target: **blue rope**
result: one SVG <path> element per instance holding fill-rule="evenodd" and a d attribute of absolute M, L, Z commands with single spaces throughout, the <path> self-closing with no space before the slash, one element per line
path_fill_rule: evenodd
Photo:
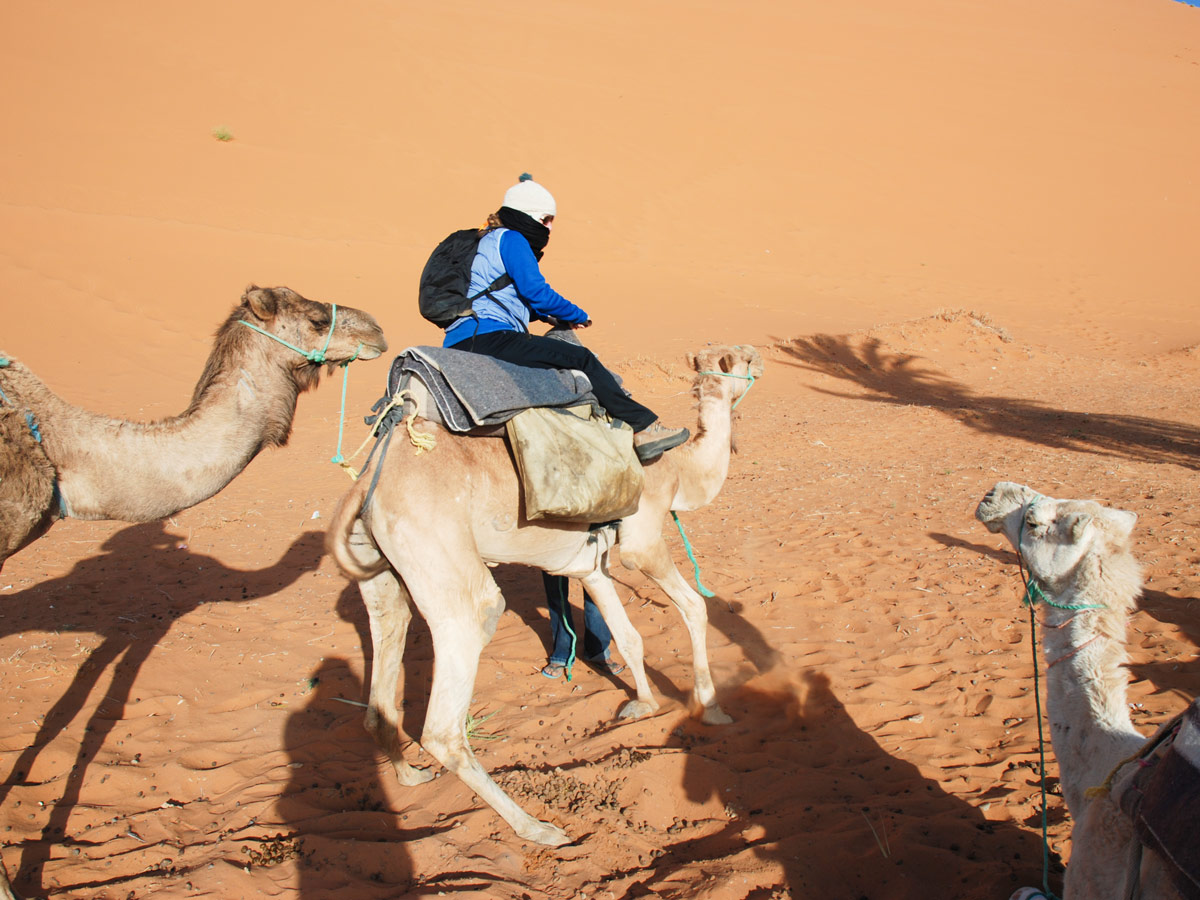
<path fill-rule="evenodd" d="M 691 545 L 688 539 L 681 522 L 675 511 L 670 511 L 683 541 L 688 557 L 693 565 L 695 582 L 699 593 L 706 598 L 711 598 L 716 595 L 702 584 L 700 578 L 700 569 Z"/>
<path fill-rule="evenodd" d="M 559 582 L 560 585 L 566 584 L 568 589 L 559 591 L 560 615 L 563 624 L 571 637 L 571 648 L 569 656 L 564 668 L 565 677 L 569 683 L 572 679 L 572 670 L 577 658 L 577 635 L 571 624 L 572 614 L 569 604 L 569 582 L 565 580 Z"/>

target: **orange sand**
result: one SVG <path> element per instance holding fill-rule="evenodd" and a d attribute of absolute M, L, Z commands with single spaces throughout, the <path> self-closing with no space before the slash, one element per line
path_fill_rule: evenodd
<path fill-rule="evenodd" d="M 999 898 L 1042 877 L 1028 615 L 1019 606 L 1013 554 L 971 518 L 975 503 L 997 479 L 1019 480 L 1055 496 L 1093 496 L 1138 513 L 1137 550 L 1148 571 L 1146 598 L 1130 629 L 1132 718 L 1146 731 L 1197 695 L 1200 616 L 1196 570 L 1200 284 L 1200 10 L 1166 0 L 803 3 L 401 4 L 366 3 L 50 4 L 10 0 L 0 13 L 2 342 L 71 403 L 145 421 L 183 410 L 218 323 L 251 280 L 372 311 L 395 349 L 439 339 L 415 311 L 415 276 L 438 238 L 480 221 L 524 169 L 556 192 L 560 215 L 543 271 L 594 316 L 588 342 L 672 423 L 692 417 L 684 353 L 711 340 L 759 345 L 769 368 L 739 412 L 739 453 L 720 499 L 685 520 L 709 587 L 713 667 L 732 726 L 705 729 L 685 715 L 691 668 L 679 619 L 658 590 L 622 571 L 617 574 L 664 707 L 647 721 L 612 724 L 630 686 L 581 666 L 572 684 L 538 677 L 547 631 L 536 572 L 496 570 L 510 606 L 480 668 L 475 707 L 487 720 L 478 753 L 530 811 L 567 827 L 579 843 L 556 851 L 522 843 L 454 777 L 401 789 L 360 727 L 366 620 L 356 592 L 322 554 L 322 524 L 348 483 L 334 465 L 339 385 L 302 398 L 291 445 L 262 455 L 222 495 L 157 525 L 65 522 L 6 563 L 0 577 L 0 857 L 25 895 L 80 898 L 204 897 L 795 898 Z M 406 730 L 418 734 L 431 668 L 428 632 L 417 626 L 406 659 Z M 350 407 L 357 416 L 382 392 L 388 359 L 351 366 Z M 1050 798 L 1054 860 L 1068 860 L 1070 823 L 1058 796 Z"/>

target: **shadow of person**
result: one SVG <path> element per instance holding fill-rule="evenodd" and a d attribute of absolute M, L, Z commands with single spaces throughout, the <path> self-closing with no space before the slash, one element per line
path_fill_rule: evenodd
<path fill-rule="evenodd" d="M 404 844 L 409 840 L 430 835 L 433 831 L 410 832 L 401 828 L 381 780 L 392 776 L 361 724 L 361 708 L 356 705 L 364 687 L 343 658 L 327 658 L 313 672 L 309 682 L 314 690 L 305 706 L 289 716 L 284 731 L 284 745 L 290 760 L 291 776 L 275 808 L 287 832 L 273 839 L 283 857 L 297 859 L 299 897 L 314 900 L 340 895 L 358 898 L 391 898 L 403 895 L 414 885 L 413 864 Z"/>
<path fill-rule="evenodd" d="M 246 601 L 276 593 L 319 566 L 324 552 L 322 534 L 310 531 L 297 538 L 278 561 L 262 570 L 244 571 L 228 568 L 214 558 L 187 550 L 161 521 L 123 528 L 102 545 L 100 554 L 79 561 L 67 575 L 40 583 L 8 597 L 0 634 L 71 631 L 98 634 L 102 642 L 86 656 L 67 689 L 45 714 L 35 735 L 18 757 L 0 788 L 0 809 L 14 786 L 25 782 L 39 755 L 87 707 L 94 692 L 98 697 L 81 728 L 82 738 L 40 841 L 27 843 L 19 878 L 20 886 L 26 893 L 37 893 L 53 842 L 62 842 L 71 811 L 77 803 L 86 772 L 122 716 L 141 667 L 175 621 L 205 603 Z M 96 692 L 103 676 L 111 669 L 108 686 Z"/>
<path fill-rule="evenodd" d="M 714 881 L 725 871 L 741 880 L 756 872 L 760 885 L 743 884 L 744 896 L 766 899 L 771 897 L 908 898 L 949 895 L 963 900 L 1005 897 L 1019 885 L 1041 883 L 1041 836 L 1011 823 L 988 820 L 976 807 L 950 794 L 912 764 L 885 751 L 875 739 L 861 730 L 835 695 L 828 675 L 807 671 L 798 684 L 769 688 L 747 685 L 727 698 L 737 720 L 718 737 L 691 724 L 675 731 L 671 740 L 687 750 L 682 788 L 695 805 L 720 800 L 728 818 L 717 830 L 664 846 L 651 874 L 626 888 L 623 898 L 655 896 L 676 884 Z M 710 828 L 711 824 L 686 822 L 680 832 Z"/>

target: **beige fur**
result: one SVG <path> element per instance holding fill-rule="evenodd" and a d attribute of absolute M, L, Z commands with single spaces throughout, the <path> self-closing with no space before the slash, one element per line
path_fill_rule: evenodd
<path fill-rule="evenodd" d="M 1115 805 L 1128 778 L 1115 784 L 1111 793 L 1088 798 L 1087 789 L 1103 784 L 1114 767 L 1140 749 L 1146 739 L 1132 727 L 1126 702 L 1125 631 L 1143 584 L 1141 570 L 1132 555 L 1130 536 L 1137 517 L 1129 512 L 1107 508 L 1094 501 L 1056 500 L 1013 482 L 1000 482 L 980 501 L 975 516 L 991 531 L 1004 534 L 1052 601 L 1063 606 L 1099 606 L 1095 609 L 1064 610 L 1048 604 L 1042 611 L 1041 641 L 1047 666 L 1048 714 L 1054 753 L 1059 763 L 1062 789 L 1073 821 L 1072 854 L 1065 881 L 1065 900 L 1102 900 L 1122 898 L 1135 839 L 1131 822 Z M 1141 896 L 1145 900 L 1174 900 L 1180 896 L 1171 884 L 1160 857 L 1147 851 L 1140 862 Z"/>
<path fill-rule="evenodd" d="M 4 426 L 4 469 L 30 472 L 44 457 L 54 467 L 64 510 L 52 510 L 45 489 L 21 493 L 23 508 L 0 517 L 0 562 L 41 532 L 23 523 L 33 521 L 46 527 L 63 513 L 76 518 L 144 522 L 163 518 L 207 499 L 227 485 L 263 447 L 287 443 L 299 394 L 319 383 L 321 366 L 283 345 L 239 323 L 244 319 L 305 350 L 323 347 L 330 328 L 331 305 L 308 300 L 285 287 L 262 289 L 251 285 L 216 335 L 213 349 L 187 409 L 179 416 L 149 424 L 121 421 L 73 407 L 52 393 L 30 370 L 16 360 L 0 370 L 0 387 L 23 422 L 25 410 L 33 413 L 43 439 L 40 445 L 15 436 L 14 426 Z M 325 356 L 330 367 L 349 360 L 357 350 L 359 359 L 377 358 L 387 347 L 381 331 L 370 315 L 348 307 L 338 307 L 336 327 Z M 9 458 L 11 454 L 31 453 L 30 461 Z"/>
<path fill-rule="evenodd" d="M 412 601 L 428 622 L 434 640 L 435 668 L 421 745 L 498 812 L 523 839 L 556 846 L 571 840 L 562 829 L 529 816 L 492 781 L 472 754 L 464 729 L 480 656 L 504 608 L 504 600 L 488 569 L 488 563 L 522 563 L 581 579 L 601 609 L 635 681 L 638 696 L 620 712 L 623 717 L 644 715 L 658 708 L 645 674 L 640 636 L 629 621 L 606 569 L 613 539 L 619 539 L 622 564 L 643 571 L 665 591 L 682 614 L 692 642 L 695 680 L 691 701 L 706 723 L 730 722 L 718 705 L 706 654 L 706 605 L 675 568 L 661 533 L 666 512 L 699 508 L 713 500 L 726 479 L 732 442 L 732 404 L 750 388 L 748 379 L 697 375 L 700 427 L 695 438 L 645 467 L 645 489 L 637 512 L 619 525 L 619 538 L 611 529 L 589 533 L 584 525 L 531 522 L 523 518 L 518 481 L 506 444 L 500 440 L 457 436 L 426 422 L 421 426 L 437 432 L 437 449 L 417 456 L 405 443 L 394 440 L 369 507 L 362 508 L 369 478 L 364 477 L 345 497 L 334 514 L 327 538 L 328 549 L 342 569 L 357 580 L 369 614 L 374 660 L 366 727 L 387 753 L 402 784 L 427 782 L 433 773 L 413 768 L 402 760 L 395 694 Z M 694 357 L 696 371 L 761 375 L 762 360 L 754 348 L 714 347 Z"/>
<path fill-rule="evenodd" d="M 324 348 L 333 312 L 331 305 L 308 300 L 285 287 L 263 289 L 251 284 L 218 333 L 212 351 L 188 408 L 179 416 L 152 424 L 130 423 L 87 412 L 65 403 L 16 359 L 0 370 L 0 387 L 8 401 L 0 413 L 0 562 L 42 534 L 65 511 L 73 517 L 143 522 L 162 518 L 209 498 L 226 486 L 263 447 L 287 443 L 299 393 L 318 385 L 321 365 L 238 322 L 244 319 L 304 350 Z M 337 307 L 335 327 L 324 357 L 330 368 L 353 358 L 374 359 L 387 349 L 382 332 L 371 315 L 349 307 Z M 12 889 L 0 866 L 0 900 L 14 900 Z M 32 413 L 43 441 L 34 440 L 25 413 Z M 55 475 L 64 508 L 51 508 Z"/>

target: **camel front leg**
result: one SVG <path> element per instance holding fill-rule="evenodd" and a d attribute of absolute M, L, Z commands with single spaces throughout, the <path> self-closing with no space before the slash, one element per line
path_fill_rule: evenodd
<path fill-rule="evenodd" d="M 628 618 L 610 577 L 603 567 L 580 579 L 598 606 L 623 658 L 633 674 L 637 691 L 637 699 L 629 701 L 619 712 L 619 718 L 636 718 L 656 711 L 659 705 L 654 698 L 645 671 L 643 641 L 639 633 Z"/>
<path fill-rule="evenodd" d="M 496 603 L 481 603 L 472 610 L 465 607 L 470 601 L 463 597 L 437 598 L 446 601 L 421 606 L 421 611 L 429 623 L 433 637 L 435 662 L 433 682 L 422 739 L 422 746 L 457 776 L 506 821 L 520 837 L 540 844 L 559 846 L 570 842 L 571 838 L 557 826 L 537 820 L 519 807 L 488 775 L 473 754 L 466 733 L 468 713 L 481 653 L 495 626 L 496 608 L 503 609 L 503 601 L 489 574 L 480 563 L 481 576 L 491 582 L 490 589 L 496 596 Z M 415 596 L 420 600 L 424 595 L 414 587 Z"/>
<path fill-rule="evenodd" d="M 368 706 L 363 726 L 389 758 L 401 784 L 412 786 L 427 782 L 435 776 L 432 770 L 415 768 L 404 761 L 401 746 L 399 716 L 395 701 L 404 647 L 412 613 L 407 590 L 390 568 L 373 578 L 359 582 L 359 589 L 368 613 L 373 652 Z M 356 523 L 351 542 L 360 558 L 367 559 L 370 552 L 378 553 L 373 543 L 359 542 L 355 538 L 367 537 L 361 521 Z"/>
<path fill-rule="evenodd" d="M 689 586 L 671 560 L 665 541 L 659 536 L 647 546 L 635 549 L 630 548 L 622 541 L 622 561 L 632 564 L 658 584 L 680 612 L 688 630 L 692 645 L 694 676 L 692 702 L 705 724 L 728 724 L 733 720 L 719 707 L 708 661 L 706 637 L 708 618 L 704 599 Z"/>

